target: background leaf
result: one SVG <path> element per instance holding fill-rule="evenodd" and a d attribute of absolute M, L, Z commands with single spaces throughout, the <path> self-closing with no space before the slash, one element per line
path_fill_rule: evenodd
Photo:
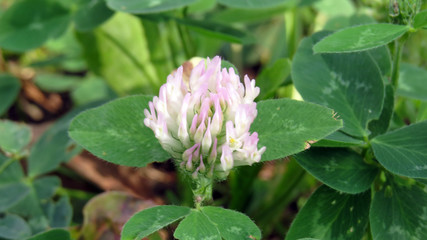
<path fill-rule="evenodd" d="M 81 80 L 80 78 L 56 74 L 38 74 L 35 78 L 34 80 L 35 84 L 43 90 L 49 92 L 66 92 L 71 90 L 78 86 Z"/>
<path fill-rule="evenodd" d="M 50 198 L 54 195 L 61 184 L 61 180 L 56 176 L 44 176 L 34 180 L 33 185 L 34 188 L 37 195 L 40 200 L 46 200 Z"/>
<path fill-rule="evenodd" d="M 129 193 L 118 191 L 107 191 L 92 197 L 86 204 L 83 209 L 84 220 L 83 221 L 83 225 L 80 232 L 83 239 L 95 239 L 99 236 L 119 239 L 120 237 L 123 226 L 134 214 L 144 209 L 155 206 L 153 201 L 147 200 L 143 200 L 130 195 Z M 108 226 L 104 225 L 108 222 Z M 155 240 L 150 238 L 149 238 L 151 240 Z"/>
<path fill-rule="evenodd" d="M 378 172 L 377 168 L 365 163 L 362 156 L 348 149 L 326 148 L 312 148 L 307 151 L 297 154 L 295 158 L 301 166 L 318 179 L 330 187 L 340 191 L 352 194 L 363 192 L 369 189 Z"/>
<path fill-rule="evenodd" d="M 128 14 L 122 13 L 117 13 L 104 24 L 93 32 L 81 33 L 77 33 L 77 37 L 81 44 L 84 50 L 84 55 L 87 61 L 89 68 L 98 75 L 104 78 L 112 89 L 119 95 L 126 95 L 138 93 L 143 93 L 150 94 L 157 93 L 163 79 L 158 79 L 153 64 L 150 60 L 150 52 L 147 46 L 147 42 L 144 37 L 145 33 L 143 28 L 139 19 Z"/>
<path fill-rule="evenodd" d="M 76 108 L 65 115 L 61 118 L 42 135 L 32 148 L 28 160 L 28 176 L 33 177 L 51 171 L 63 162 L 66 162 L 81 151 L 81 148 L 76 145 L 68 135 L 68 128 L 72 119 L 78 114 L 84 110 L 100 105 L 103 102 L 96 102 Z"/>
<path fill-rule="evenodd" d="M 260 89 L 260 93 L 257 99 L 264 99 L 268 98 L 273 97 L 275 92 L 279 87 L 279 86 L 285 82 L 286 78 L 290 75 L 291 67 L 291 61 L 288 59 L 279 59 L 270 67 L 263 69 L 256 79 L 256 84 Z"/>
<path fill-rule="evenodd" d="M 171 156 L 163 150 L 151 129 L 145 126 L 143 122 L 144 116 L 144 109 L 148 108 L 148 102 L 152 100 L 152 96 L 132 96 L 115 100 L 97 108 L 89 110 L 77 116 L 72 122 L 69 129 L 70 137 L 93 154 L 107 161 L 117 164 L 140 167 L 155 161 L 165 161 Z"/>
<path fill-rule="evenodd" d="M 379 69 L 371 57 L 366 53 L 338 54 L 313 54 L 312 48 L 313 44 L 327 34 L 324 32 L 320 32 L 309 38 L 305 38 L 301 43 L 295 55 L 292 66 L 292 77 L 296 88 L 303 98 L 307 101 L 314 102 L 331 108 L 335 110 L 344 123 L 344 127 L 342 131 L 348 134 L 360 137 L 369 135 L 366 129 L 368 121 L 379 118 L 382 108 L 384 93 L 384 88 L 381 73 Z"/>
<path fill-rule="evenodd" d="M 13 159 L 9 159 L 0 153 L 0 166 L 3 170 L 0 175 L 0 184 L 10 183 L 17 182 L 23 178 L 24 174 L 21 166 L 19 162 Z"/>
<path fill-rule="evenodd" d="M 373 239 L 383 240 L 413 239 L 427 239 L 427 227 L 426 223 L 427 215 L 427 192 L 414 184 L 409 186 L 400 184 L 391 180 L 388 186 L 384 186 L 382 191 L 375 193 L 371 206 L 370 214 L 370 222 Z"/>
<path fill-rule="evenodd" d="M 342 122 L 334 119 L 332 110 L 315 104 L 287 99 L 279 99 L 275 100 L 265 100 L 257 103 L 258 114 L 251 126 L 250 132 L 258 132 L 259 140 L 258 146 L 266 146 L 267 149 L 262 156 L 262 161 L 266 161 L 278 159 L 303 151 L 306 148 L 309 141 L 317 141 L 330 134 L 336 130 L 342 127 Z"/>
<path fill-rule="evenodd" d="M 231 25 L 220 24 L 222 23 L 211 22 L 207 20 L 200 21 L 187 18 L 182 19 L 176 18 L 175 20 L 179 23 L 187 26 L 191 29 L 197 32 L 206 36 L 221 39 L 227 41 L 236 43 L 247 44 L 255 42 L 255 38 L 249 33 L 245 31 L 229 26 Z"/>
<path fill-rule="evenodd" d="M 344 194 L 336 191 L 325 186 L 320 186 L 312 195 L 304 206 L 299 212 L 292 224 L 286 236 L 285 240 L 291 240 L 303 238 L 328 239 L 333 239 L 360 240 L 364 234 L 368 223 L 370 196 L 369 191 L 361 194 L 355 195 Z"/>
<path fill-rule="evenodd" d="M 423 27 L 427 25 L 427 9 L 416 14 L 414 18 L 413 27 L 415 28 L 419 28 Z"/>
<path fill-rule="evenodd" d="M 26 51 L 40 46 L 49 39 L 58 37 L 63 34 L 69 24 L 70 18 L 69 10 L 58 2 L 53 0 L 23 0 L 14 4 L 3 13 L 0 17 L 0 47 L 13 51 Z"/>
<path fill-rule="evenodd" d="M 247 216 L 239 212 L 219 207 L 207 206 L 201 209 L 202 213 L 206 215 L 211 222 L 213 222 L 220 233 L 222 239 L 227 240 L 236 240 L 243 239 L 241 240 L 250 239 L 261 239 L 261 232 L 252 220 Z"/>
<path fill-rule="evenodd" d="M 54 229 L 38 234 L 37 235 L 27 239 L 28 240 L 50 240 L 57 239 L 66 240 L 70 240 L 70 234 L 66 230 L 60 229 Z"/>
<path fill-rule="evenodd" d="M 121 240 L 131 240 L 140 239 L 145 237 L 166 226 L 190 214 L 190 208 L 181 206 L 166 205 L 162 206 L 158 206 L 146 209 L 143 210 L 133 216 L 128 221 L 123 228 L 122 233 Z"/>
<path fill-rule="evenodd" d="M 283 3 L 287 1 L 285 0 L 271 0 L 267 1 L 249 0 L 216 0 L 219 2 L 218 3 L 231 7 L 243 9 L 249 8 L 250 9 L 271 8 L 279 6 L 284 4 Z"/>
<path fill-rule="evenodd" d="M 398 38 L 409 30 L 409 26 L 403 25 L 397 25 L 381 23 L 382 24 L 371 24 L 352 27 L 337 31 L 326 37 L 314 45 L 313 49 L 315 53 L 336 53 L 351 52 L 362 51 L 382 46 Z"/>
<path fill-rule="evenodd" d="M 29 143 L 31 139 L 31 129 L 27 126 L 23 124 L 19 124 L 8 120 L 0 120 L 0 149 L 6 152 L 13 154 L 17 154 L 21 152 Z"/>
<path fill-rule="evenodd" d="M 21 182 L 16 182 L 12 183 L 5 183 L 7 184 L 0 183 L 0 195 L 2 196 L 0 199 L 0 212 L 2 212 L 17 204 L 18 203 L 28 195 L 30 191 L 30 188 L 25 184 Z"/>
<path fill-rule="evenodd" d="M 16 215 L 10 214 L 6 214 L 2 216 L 0 216 L 0 238 L 9 239 L 23 239 L 30 236 L 31 234 L 31 230 L 25 220 L 20 217 Z"/>
<path fill-rule="evenodd" d="M 114 11 L 110 10 L 107 6 L 105 0 L 97 0 L 91 1 L 83 0 L 79 0 L 78 5 L 79 3 L 78 9 L 75 14 L 74 17 L 75 28 L 80 31 L 88 31 L 92 30 L 100 25 L 110 18 L 113 15 Z"/>
<path fill-rule="evenodd" d="M 382 135 L 375 137 L 371 142 L 376 158 L 386 169 L 395 174 L 416 178 L 427 178 L 427 121 L 416 123 Z"/>
<path fill-rule="evenodd" d="M 137 0 L 106 0 L 109 7 L 114 10 L 119 11 L 124 11 L 124 12 L 140 14 L 153 13 L 171 10 L 183 7 L 189 5 L 198 1 L 199 0 L 147 0 L 143 1 Z"/>
<path fill-rule="evenodd" d="M 185 217 L 185 219 L 181 221 L 174 233 L 174 237 L 181 240 L 194 239 L 202 239 L 221 240 L 221 236 L 219 231 L 215 224 L 204 214 L 201 211 L 193 209 L 189 215 Z"/>
<path fill-rule="evenodd" d="M 397 95 L 427 101 L 427 70 L 407 63 L 402 63 L 400 67 L 399 76 L 399 81 L 397 91 L 396 90 Z"/>
<path fill-rule="evenodd" d="M 15 100 L 19 92 L 21 85 L 18 79 L 10 75 L 4 74 L 0 74 L 0 116 L 4 114 L 9 108 Z"/>
<path fill-rule="evenodd" d="M 72 216 L 72 209 L 69 198 L 68 196 L 64 195 L 57 201 L 48 205 L 48 214 L 47 214 L 49 222 L 49 226 L 53 228 L 57 228 L 66 227 L 70 225 Z"/>

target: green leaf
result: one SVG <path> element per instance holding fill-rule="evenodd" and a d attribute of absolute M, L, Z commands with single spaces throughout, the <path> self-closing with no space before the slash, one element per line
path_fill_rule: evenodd
<path fill-rule="evenodd" d="M 334 7 L 328 6 L 330 12 L 329 14 L 331 18 L 327 21 L 323 27 L 323 30 L 336 31 L 341 29 L 359 25 L 369 24 L 376 23 L 375 19 L 370 16 L 363 14 L 346 15 L 342 15 L 339 13 L 344 13 L 344 12 L 340 6 L 338 6 L 336 1 L 330 1 L 333 6 Z M 337 11 L 333 9 L 336 8 L 341 10 Z M 340 14 L 335 16 L 336 13 Z M 353 13 L 354 11 L 354 5 L 353 8 Z"/>
<path fill-rule="evenodd" d="M 241 240 L 254 239 L 261 239 L 261 232 L 251 219 L 247 216 L 239 212 L 219 207 L 208 206 L 201 208 L 202 213 L 205 214 L 208 219 L 215 224 L 216 228 L 218 229 L 222 239 L 227 240 L 236 240 L 243 239 Z"/>
<path fill-rule="evenodd" d="M 30 188 L 25 184 L 21 182 L 16 182 L 12 183 L 8 183 L 6 184 L 0 183 L 0 196 L 2 196 L 0 199 L 0 212 L 2 212 L 8 209 L 18 203 L 28 195 L 30 191 Z"/>
<path fill-rule="evenodd" d="M 31 130 L 28 126 L 24 124 L 20 124 L 7 120 L 0 120 L 0 149 L 6 152 L 13 154 L 17 154 L 21 152 L 29 143 L 31 139 Z"/>
<path fill-rule="evenodd" d="M 262 161 L 266 161 L 278 159 L 303 151 L 308 145 L 307 144 L 320 140 L 338 129 L 342 127 L 342 121 L 334 119 L 332 110 L 315 104 L 287 99 L 279 99 L 275 100 L 265 100 L 257 103 L 257 108 L 258 114 L 251 126 L 251 132 L 258 132 L 259 140 L 258 146 L 266 146 L 267 149 L 262 156 Z"/>
<path fill-rule="evenodd" d="M 420 105 L 419 105 L 417 114 L 416 118 L 416 122 L 420 122 L 426 120 L 427 120 L 427 102 L 423 101 L 421 101 Z"/>
<path fill-rule="evenodd" d="M 92 30 L 100 25 L 110 18 L 113 15 L 114 11 L 110 10 L 107 6 L 105 0 L 97 0 L 91 1 L 83 0 L 79 0 L 79 4 L 78 9 L 75 14 L 74 17 L 75 28 L 79 31 L 88 31 Z"/>
<path fill-rule="evenodd" d="M 8 212 L 16 214 L 26 219 L 28 223 L 32 230 L 33 234 L 41 232 L 47 230 L 49 226 L 48 220 L 44 213 L 42 208 L 40 204 L 41 202 L 36 193 L 34 188 L 30 188 L 30 192 L 25 198 L 18 202 L 12 207 L 8 209 Z"/>
<path fill-rule="evenodd" d="M 364 142 L 363 141 L 352 137 L 346 134 L 341 131 L 337 131 L 327 136 L 321 140 L 313 144 L 312 145 L 312 146 L 321 147 L 338 147 L 359 146 L 364 144 Z"/>
<path fill-rule="evenodd" d="M 416 123 L 382 135 L 375 137 L 371 142 L 376 158 L 386 169 L 395 174 L 416 178 L 427 178 L 427 121 Z"/>
<path fill-rule="evenodd" d="M 325 148 L 313 148 L 309 150 L 298 154 L 295 157 L 299 164 L 311 174 L 330 187 L 343 192 L 353 194 L 359 193 L 369 189 L 378 172 L 378 168 L 365 164 L 362 156 L 349 149 Z"/>
<path fill-rule="evenodd" d="M 382 46 L 398 38 L 409 30 L 410 27 L 405 25 L 396 25 L 383 23 L 381 24 L 370 24 L 347 28 L 336 32 L 326 37 L 313 46 L 314 53 L 336 53 L 353 52 L 362 51 Z"/>
<path fill-rule="evenodd" d="M 58 167 L 61 162 L 66 162 L 81 151 L 81 148 L 76 145 L 68 136 L 68 128 L 71 121 L 77 114 L 89 108 L 99 106 L 102 102 L 95 102 L 74 109 L 61 118 L 42 135 L 32 148 L 28 160 L 28 176 L 33 177 L 48 172 Z"/>
<path fill-rule="evenodd" d="M 229 25 L 213 22 L 205 20 L 197 20 L 186 18 L 183 19 L 179 18 L 174 19 L 179 23 L 187 26 L 191 29 L 199 33 L 208 37 L 216 38 L 235 43 L 248 44 L 255 42 L 255 38 L 249 33 L 245 31 L 232 27 Z"/>
<path fill-rule="evenodd" d="M 239 75 L 239 71 L 238 70 L 235 66 L 235 65 L 226 60 L 221 59 L 221 69 L 226 68 L 228 72 L 229 67 L 230 68 L 234 68 L 233 69 L 235 73 L 235 74 Z"/>
<path fill-rule="evenodd" d="M 20 217 L 16 215 L 10 214 L 5 214 L 7 215 L 0 216 L 0 238 L 3 239 L 23 239 L 30 236 L 31 234 L 31 230 L 27 223 Z"/>
<path fill-rule="evenodd" d="M 48 211 L 49 226 L 55 228 L 68 227 L 71 221 L 72 217 L 72 213 L 73 213 L 69 198 L 68 196 L 64 195 L 56 202 L 50 205 L 49 213 Z"/>
<path fill-rule="evenodd" d="M 398 88 L 397 91 L 397 95 L 427 101 L 427 70 L 418 67 L 407 63 L 402 63 L 400 67 Z"/>
<path fill-rule="evenodd" d="M 367 52 L 371 58 L 372 57 L 380 69 L 382 74 L 382 76 L 386 76 L 387 77 L 391 75 L 391 71 L 392 67 L 391 57 L 389 49 L 386 45 L 381 47 L 375 48 L 367 51 Z"/>
<path fill-rule="evenodd" d="M 152 94 L 157 93 L 160 86 L 166 79 L 158 79 L 153 63 L 150 60 L 150 52 L 147 46 L 147 42 L 144 37 L 145 33 L 142 27 L 140 19 L 125 13 L 116 13 L 110 20 L 92 32 L 82 33 L 77 33 L 76 35 L 82 46 L 84 51 L 84 55 L 90 69 L 96 74 L 102 77 L 117 94 L 122 95 L 126 95 L 138 93 Z"/>
<path fill-rule="evenodd" d="M 316 103 L 332 108 L 337 112 L 339 117 L 344 121 L 344 127 L 342 131 L 350 135 L 361 137 L 368 136 L 367 124 L 370 120 L 379 118 L 381 112 L 384 95 L 384 88 L 381 73 L 379 69 L 371 57 L 366 53 L 338 54 L 313 54 L 312 45 L 328 33 L 320 32 L 309 38 L 305 38 L 301 43 L 295 55 L 292 66 L 292 77 L 296 88 L 304 100 Z"/>
<path fill-rule="evenodd" d="M 368 128 L 371 132 L 370 136 L 368 137 L 372 138 L 378 135 L 385 133 L 389 127 L 391 119 L 393 114 L 394 106 L 394 91 L 393 87 L 389 84 L 385 86 L 385 95 L 383 104 L 383 108 L 381 112 L 381 114 L 378 120 L 373 120 L 368 124 Z"/>
<path fill-rule="evenodd" d="M 161 12 L 175 9 L 183 7 L 189 5 L 198 1 L 199 0 L 146 0 L 142 1 L 138 0 L 107 0 L 107 6 L 116 11 L 120 11 L 137 14 L 141 14 Z"/>
<path fill-rule="evenodd" d="M 19 92 L 21 85 L 18 79 L 10 75 L 2 74 L 0 74 L 0 116 L 4 114 L 9 108 L 15 100 L 19 93 Z"/>
<path fill-rule="evenodd" d="M 64 8 L 62 4 L 54 0 L 25 0 L 21 1 L 17 1 L 0 16 L 0 47 L 13 51 L 17 51 L 20 52 L 29 50 L 40 46 L 49 39 L 58 37 L 67 29 L 70 19 L 70 14 L 68 9 Z"/>
<path fill-rule="evenodd" d="M 64 92 L 69 91 L 73 89 L 79 85 L 81 81 L 81 79 L 77 77 L 73 77 L 56 74 L 38 74 L 34 80 L 35 84 L 40 88 L 45 91 L 50 92 Z"/>
<path fill-rule="evenodd" d="M 216 0 L 219 2 L 218 3 L 231 7 L 245 9 L 250 9 L 271 8 L 279 6 L 284 4 L 284 0 L 271 0 L 267 1 L 251 0 Z"/>
<path fill-rule="evenodd" d="M 413 27 L 416 28 L 421 28 L 426 26 L 427 24 L 427 9 L 416 14 L 414 18 Z"/>
<path fill-rule="evenodd" d="M 38 197 L 40 200 L 44 200 L 49 199 L 54 195 L 61 184 L 61 180 L 56 176 L 44 176 L 35 180 L 34 179 L 33 186 Z"/>
<path fill-rule="evenodd" d="M 74 104 L 82 106 L 83 105 L 93 102 L 108 99 L 112 99 L 117 98 L 117 95 L 111 90 L 103 79 L 95 76 L 91 76 L 82 81 L 71 93 L 71 96 Z"/>
<path fill-rule="evenodd" d="M 290 240 L 304 238 L 331 239 L 360 240 L 364 234 L 368 223 L 370 196 L 370 191 L 356 195 L 351 195 L 338 192 L 325 186 L 320 186 L 313 194 L 304 206 L 299 212 L 292 224 L 286 236 L 286 240 Z"/>
<path fill-rule="evenodd" d="M 314 6 L 322 15 L 326 15 L 328 17 L 345 16 L 349 16 L 353 15 L 356 11 L 356 8 L 351 0 L 342 0 L 338 1 L 332 0 L 322 0 L 314 3 Z"/>
<path fill-rule="evenodd" d="M 174 237 L 181 240 L 199 239 L 204 240 L 221 240 L 220 232 L 215 224 L 202 212 L 194 209 L 189 215 L 184 218 L 178 226 L 174 233 Z"/>
<path fill-rule="evenodd" d="M 386 186 L 379 192 L 375 193 L 371 206 L 370 213 L 370 222 L 373 239 L 383 240 L 418 239 L 427 239 L 427 227 L 426 223 L 427 215 L 427 193 L 415 184 L 407 186 L 395 182 L 391 182 L 390 185 Z"/>
<path fill-rule="evenodd" d="M 260 93 L 257 99 L 264 99 L 268 98 L 273 97 L 275 92 L 278 88 L 286 79 L 289 75 L 291 70 L 291 61 L 288 59 L 278 59 L 273 65 L 262 70 L 260 74 L 257 76 L 256 81 L 257 86 L 260 88 Z"/>
<path fill-rule="evenodd" d="M 0 153 L 0 169 L 2 169 L 0 175 L 0 184 L 10 183 L 19 181 L 20 180 L 24 177 L 24 174 L 21 166 L 19 162 L 14 159 L 9 159 L 4 156 Z"/>
<path fill-rule="evenodd" d="M 124 225 L 121 236 L 121 240 L 137 240 L 141 239 L 182 218 L 190 214 L 190 208 L 181 206 L 166 205 L 162 206 L 158 206 L 142 210 L 130 218 L 128 222 Z"/>
<path fill-rule="evenodd" d="M 71 240 L 70 234 L 68 231 L 61 229 L 53 229 L 36 235 L 32 237 L 27 239 L 28 240 L 51 240 L 55 239 L 66 240 Z"/>
<path fill-rule="evenodd" d="M 221 11 L 211 12 L 207 15 L 207 18 L 212 21 L 224 23 L 238 23 L 242 22 L 247 23 L 258 22 L 270 19 L 275 16 L 283 13 L 290 8 L 288 6 L 284 5 L 278 7 L 272 8 L 262 9 L 251 9 L 231 8 L 221 9 Z"/>
<path fill-rule="evenodd" d="M 144 109 L 148 109 L 148 102 L 152 100 L 152 96 L 145 96 L 141 95 L 121 98 L 108 103 L 100 107 L 89 110 L 77 116 L 72 122 L 69 129 L 69 134 L 72 139 L 96 156 L 112 163 L 129 166 L 136 166 L 140 167 L 155 161 L 165 161 L 171 156 L 163 150 L 151 129 L 145 126 L 143 122 L 144 118 Z"/>

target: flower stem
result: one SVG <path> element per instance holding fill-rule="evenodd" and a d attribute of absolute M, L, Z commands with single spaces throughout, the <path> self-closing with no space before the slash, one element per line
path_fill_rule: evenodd
<path fill-rule="evenodd" d="M 207 203 L 212 202 L 212 191 L 213 179 L 200 175 L 199 175 L 195 181 L 193 183 L 192 189 L 194 197 L 194 202 L 196 209 L 198 209 L 203 205 Z"/>

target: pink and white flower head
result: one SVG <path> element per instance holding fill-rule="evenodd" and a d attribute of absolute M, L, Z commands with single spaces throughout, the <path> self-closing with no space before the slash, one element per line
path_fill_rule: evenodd
<path fill-rule="evenodd" d="M 234 166 L 251 165 L 255 162 L 259 162 L 266 148 L 257 149 L 258 134 L 249 132 L 250 127 L 257 114 L 256 104 L 254 100 L 258 95 L 260 90 L 255 85 L 255 80 L 250 80 L 248 76 L 244 76 L 244 84 L 241 83 L 233 68 L 221 68 L 221 58 L 217 56 L 212 59 L 201 60 L 190 72 L 182 66 L 175 72 L 168 76 L 167 81 L 160 89 L 159 96 L 155 96 L 149 104 L 149 108 L 144 111 L 145 116 L 144 123 L 147 127 L 151 128 L 158 139 L 163 148 L 179 161 L 182 168 L 193 173 L 194 178 L 199 174 L 214 174 L 218 176 L 226 176 Z"/>

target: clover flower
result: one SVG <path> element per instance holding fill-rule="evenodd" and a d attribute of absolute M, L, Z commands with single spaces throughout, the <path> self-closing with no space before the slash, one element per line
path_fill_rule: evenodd
<path fill-rule="evenodd" d="M 226 176 L 234 166 L 249 165 L 260 161 L 262 155 L 266 148 L 258 149 L 257 144 L 259 139 L 256 132 L 250 133 L 249 129 L 257 114 L 256 104 L 254 100 L 258 95 L 260 90 L 255 85 L 255 80 L 250 80 L 248 76 L 244 76 L 244 86 L 232 68 L 221 68 L 221 58 L 217 56 L 212 59 L 202 60 L 193 68 L 187 65 L 179 67 L 175 72 L 168 76 L 167 81 L 160 89 L 159 96 L 155 96 L 149 104 L 149 109 L 144 110 L 145 117 L 144 124 L 152 129 L 161 146 L 175 158 L 183 169 L 192 173 L 195 178 L 199 174 Z"/>

